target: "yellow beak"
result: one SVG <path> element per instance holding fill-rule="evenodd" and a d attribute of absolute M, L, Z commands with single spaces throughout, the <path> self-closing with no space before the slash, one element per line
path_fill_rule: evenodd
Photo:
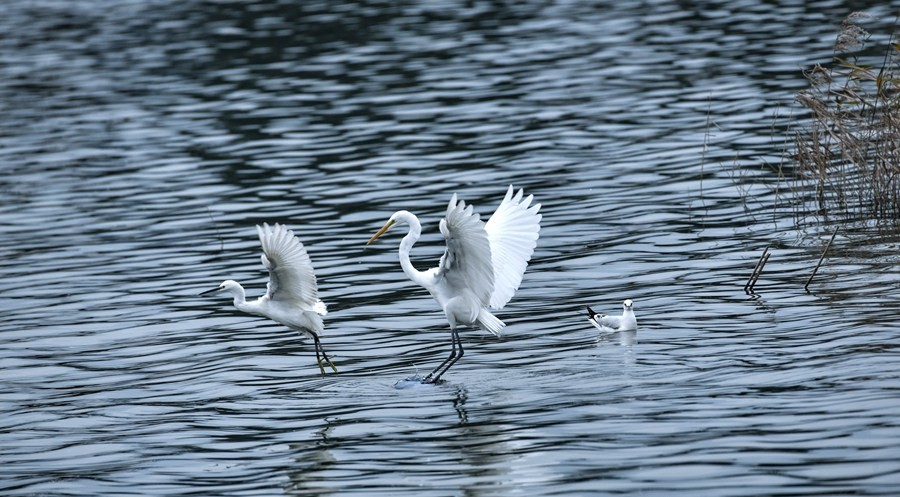
<path fill-rule="evenodd" d="M 391 228 L 396 222 L 391 219 L 386 222 L 384 226 L 373 235 L 368 241 L 366 245 L 370 245 L 377 239 Z"/>

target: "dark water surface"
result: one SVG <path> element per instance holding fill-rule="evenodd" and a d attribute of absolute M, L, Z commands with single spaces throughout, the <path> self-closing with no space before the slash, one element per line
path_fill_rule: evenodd
<path fill-rule="evenodd" d="M 775 208 L 774 175 L 764 164 L 777 161 L 782 138 L 773 138 L 772 115 L 792 112 L 792 93 L 804 86 L 800 69 L 829 59 L 837 24 L 849 11 L 862 8 L 879 17 L 866 25 L 883 43 L 900 4 L 820 2 L 402 2 L 293 2 L 38 0 L 5 3 L 0 26 L 0 487 L 2 495 L 587 495 L 896 495 L 900 486 L 900 359 L 898 245 L 850 232 L 840 235 L 808 295 L 802 288 L 829 232 L 795 229 L 791 213 Z M 467 356 L 435 387 L 396 389 L 395 382 L 434 367 L 449 352 L 447 326 L 434 300 L 404 277 L 397 263 L 398 233 L 365 250 L 365 240 L 397 209 L 418 213 L 426 233 L 413 255 L 420 269 L 435 264 L 443 248 L 436 224 L 454 191 L 488 216 L 512 182 L 543 203 L 542 238 L 518 294 L 498 316 L 509 324 L 503 340 L 466 330 Z M 277 324 L 234 311 L 228 298 L 202 299 L 196 294 L 231 277 L 257 297 L 265 287 L 254 223 L 286 222 L 308 246 L 329 312 L 323 342 L 342 371 L 320 378 L 311 343 Z M 636 340 L 600 334 L 583 319 L 582 305 L 618 312 L 624 298 L 633 298 L 640 325 Z M 753 297 L 741 288 L 765 245 L 774 252 Z"/>

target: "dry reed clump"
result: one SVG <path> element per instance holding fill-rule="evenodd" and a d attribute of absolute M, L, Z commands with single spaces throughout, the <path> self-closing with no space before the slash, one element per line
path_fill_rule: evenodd
<path fill-rule="evenodd" d="M 808 121 L 794 120 L 795 133 L 793 161 L 795 205 L 799 218 L 811 215 L 822 218 L 827 222 L 874 222 L 879 225 L 900 225 L 900 98 L 900 44 L 892 34 L 886 52 L 878 55 L 878 65 L 866 64 L 863 50 L 870 34 L 856 23 L 868 16 L 855 12 L 844 20 L 836 39 L 832 64 L 827 68 L 817 65 L 804 73 L 810 86 L 796 95 L 796 100 L 810 111 Z"/>

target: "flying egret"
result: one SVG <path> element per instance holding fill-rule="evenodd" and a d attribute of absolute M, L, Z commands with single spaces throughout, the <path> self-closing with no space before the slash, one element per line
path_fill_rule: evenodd
<path fill-rule="evenodd" d="M 541 215 L 539 203 L 529 207 L 533 199 L 533 194 L 523 199 L 523 189 L 515 193 L 511 184 L 504 198 L 495 212 L 486 223 L 454 193 L 439 226 L 448 246 L 437 267 L 424 271 L 417 270 L 410 262 L 410 251 L 421 235 L 421 224 L 416 216 L 404 210 L 393 213 L 383 227 L 371 237 L 367 244 L 371 244 L 397 223 L 408 224 L 408 233 L 400 242 L 399 252 L 401 268 L 412 281 L 428 290 L 442 308 L 450 326 L 452 348 L 449 356 L 422 381 L 426 383 L 437 383 L 445 372 L 465 354 L 456 328 L 460 325 L 476 325 L 498 336 L 505 324 L 487 309 L 502 309 L 518 288 L 539 236 Z"/>
<path fill-rule="evenodd" d="M 586 306 L 590 322 L 596 327 L 602 331 L 608 332 L 613 331 L 635 331 L 637 328 L 637 321 L 633 309 L 633 303 L 631 299 L 626 299 L 623 303 L 623 314 L 620 316 L 611 316 L 600 313 L 596 313 L 590 306 Z"/>
<path fill-rule="evenodd" d="M 323 377 L 325 373 L 322 363 L 323 359 L 336 373 L 338 371 L 322 347 L 319 336 L 325 331 L 322 318 L 327 312 L 325 304 L 317 298 L 317 284 L 310 258 L 305 248 L 292 231 L 277 223 L 271 226 L 265 223 L 261 226 L 257 225 L 257 230 L 263 252 L 261 259 L 262 263 L 269 271 L 269 280 L 266 294 L 254 301 L 246 301 L 244 288 L 238 283 L 232 280 L 223 281 L 219 287 L 202 293 L 199 295 L 212 295 L 229 292 L 234 298 L 234 306 L 241 311 L 251 314 L 265 316 L 298 332 L 314 341 L 318 366 Z"/>

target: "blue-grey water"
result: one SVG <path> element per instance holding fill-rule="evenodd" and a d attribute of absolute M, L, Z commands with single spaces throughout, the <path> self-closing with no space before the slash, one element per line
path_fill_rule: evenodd
<path fill-rule="evenodd" d="M 11 496 L 139 495 L 204 496 L 335 495 L 447 496 L 618 495 L 681 496 L 896 495 L 900 486 L 900 372 L 898 244 L 861 231 L 841 231 L 807 294 L 802 288 L 833 228 L 795 223 L 774 169 L 788 134 L 776 115 L 800 114 L 792 95 L 804 86 L 801 69 L 829 61 L 837 25 L 852 10 L 867 9 L 873 42 L 886 43 L 900 4 L 894 2 L 799 2 L 379 1 L 30 0 L 5 2 L 0 20 L 0 469 L 0 494 Z M 396 382 L 432 369 L 450 350 L 446 322 L 432 298 L 405 278 L 396 261 L 400 233 L 391 232 L 367 250 L 364 242 L 398 208 L 418 213 L 426 231 L 412 258 L 421 269 L 434 265 L 443 250 L 437 222 L 454 191 L 488 217 L 511 182 L 536 196 L 544 214 L 538 247 L 516 297 L 497 315 L 509 325 L 502 340 L 473 329 L 462 333 L 467 353 L 438 386 L 397 389 Z M 319 278 L 320 297 L 330 306 L 323 343 L 341 372 L 320 377 L 311 342 L 278 324 L 234 311 L 229 299 L 196 296 L 227 278 L 239 279 L 255 297 L 266 288 L 254 224 L 287 223 L 306 244 Z M 586 322 L 583 305 L 617 313 L 624 298 L 633 298 L 640 325 L 636 338 L 600 333 Z M 751 296 L 742 289 L 763 247 L 773 254 Z"/>

